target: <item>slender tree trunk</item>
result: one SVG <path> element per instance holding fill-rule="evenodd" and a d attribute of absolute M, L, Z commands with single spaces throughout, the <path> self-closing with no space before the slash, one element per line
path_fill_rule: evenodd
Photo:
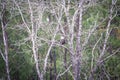
<path fill-rule="evenodd" d="M 55 47 L 53 47 L 53 53 L 54 65 L 54 80 L 56 80 L 57 71 L 56 66 L 56 58 Z"/>
<path fill-rule="evenodd" d="M 6 70 L 7 76 L 7 80 L 10 80 L 10 73 L 8 72 L 10 72 L 9 68 L 9 64 L 8 53 L 8 41 L 7 34 L 5 30 L 5 28 L 6 27 L 2 26 L 3 38 L 4 43 L 4 47 L 5 59 Z"/>
<path fill-rule="evenodd" d="M 72 56 L 72 60 L 73 72 L 74 80 L 80 80 L 80 72 L 81 58 L 82 53 L 81 49 L 82 51 L 81 45 L 81 41 L 80 43 L 81 39 L 81 35 L 82 21 L 82 17 L 83 7 L 82 7 L 84 0 L 80 0 L 78 7 L 78 12 L 76 18 L 76 29 L 77 27 L 76 36 L 76 51 L 74 55 Z"/>
<path fill-rule="evenodd" d="M 50 80 L 53 80 L 52 73 L 53 69 L 52 68 L 52 62 L 53 56 L 52 55 L 52 51 L 50 51 Z"/>
<path fill-rule="evenodd" d="M 33 55 L 34 57 L 36 70 L 39 78 L 39 80 L 42 80 L 40 71 L 39 67 L 37 54 L 33 46 Z"/>
<path fill-rule="evenodd" d="M 34 25 L 34 18 L 33 20 L 34 16 L 33 18 L 33 12 L 30 1 L 28 0 L 30 10 L 30 14 L 31 24 L 32 28 L 30 36 L 31 36 L 32 48 L 33 55 L 35 63 L 36 70 L 39 80 L 43 80 L 43 75 L 40 71 L 39 65 L 38 52 L 38 48 L 37 44 L 38 46 L 37 39 L 37 26 Z"/>
<path fill-rule="evenodd" d="M 2 11 L 2 15 L 0 16 L 2 16 L 1 20 L 2 28 L 3 39 L 4 47 L 5 61 L 6 69 L 7 76 L 7 80 L 10 80 L 10 74 L 9 65 L 8 52 L 8 39 L 6 29 L 7 24 L 6 26 L 7 20 L 6 22 L 6 17 L 5 10 L 6 12 L 5 2 L 2 2 L 3 5 L 1 6 L 3 7 Z"/>
<path fill-rule="evenodd" d="M 66 70 L 67 68 L 67 49 L 65 47 L 64 52 L 65 50 L 64 57 L 64 66 Z M 65 80 L 68 80 L 68 73 L 66 71 L 65 76 Z"/>
<path fill-rule="evenodd" d="M 19 75 L 20 75 L 18 70 L 17 70 L 14 75 L 14 80 L 20 80 Z"/>
<path fill-rule="evenodd" d="M 39 65 L 38 57 L 37 53 L 38 55 L 37 51 L 38 53 L 37 48 L 35 42 L 36 44 L 35 40 L 36 42 L 35 38 L 35 34 L 34 36 L 32 36 L 32 47 L 33 55 L 35 63 L 35 65 L 38 77 L 39 77 L 39 80 L 43 80 L 42 74 L 40 72 Z M 32 33 L 34 34 L 36 33 Z"/>
<path fill-rule="evenodd" d="M 50 80 L 56 80 L 56 73 L 57 75 L 56 71 L 57 73 L 56 64 L 56 58 L 55 47 L 53 47 L 53 48 L 50 52 Z M 54 63 L 54 68 L 53 66 Z"/>
<path fill-rule="evenodd" d="M 39 80 L 43 80 L 43 76 L 41 72 L 40 73 L 39 64 L 38 56 L 38 52 L 37 39 L 36 41 L 37 36 L 37 32 L 36 27 L 32 25 L 32 32 L 31 36 L 33 37 L 31 37 L 32 47 L 33 55 L 35 63 L 36 70 Z"/>

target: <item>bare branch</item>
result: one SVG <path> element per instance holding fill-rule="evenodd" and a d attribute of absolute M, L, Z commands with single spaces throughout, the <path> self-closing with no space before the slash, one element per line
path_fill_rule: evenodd
<path fill-rule="evenodd" d="M 94 46 L 92 50 L 92 56 L 91 67 L 91 71 L 93 67 L 94 57 L 94 51 L 97 45 L 101 39 L 102 38 L 102 34 L 101 36 L 97 41 Z"/>
<path fill-rule="evenodd" d="M 105 61 L 110 58 L 118 52 L 120 52 L 120 48 L 117 49 L 117 50 L 113 52 L 113 53 L 102 60 L 99 62 L 101 63 Z"/>
<path fill-rule="evenodd" d="M 46 55 L 44 62 L 44 74 L 46 71 L 47 63 L 48 57 L 52 48 L 55 41 L 55 38 L 59 29 L 59 25 L 57 25 L 56 30 L 52 39 L 52 41 Z"/>
<path fill-rule="evenodd" d="M 12 1 L 16 4 L 16 5 L 20 13 L 22 19 L 28 32 L 30 35 L 31 33 L 30 29 L 23 16 L 23 14 L 18 4 L 15 0 Z"/>
<path fill-rule="evenodd" d="M 1 50 L 0 48 L 0 53 L 4 61 L 6 62 L 5 56 L 4 55 Z"/>
<path fill-rule="evenodd" d="M 57 79 L 61 76 L 65 74 L 65 73 L 69 71 L 72 66 L 72 63 L 65 71 L 60 74 L 58 74 Z"/>

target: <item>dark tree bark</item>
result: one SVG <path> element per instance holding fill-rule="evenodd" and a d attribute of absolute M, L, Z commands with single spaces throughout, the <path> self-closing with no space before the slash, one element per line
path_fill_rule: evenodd
<path fill-rule="evenodd" d="M 67 49 L 65 47 L 64 52 L 64 68 L 67 69 Z M 65 76 L 65 80 L 68 80 L 68 73 L 66 71 Z"/>
<path fill-rule="evenodd" d="M 54 65 L 54 80 L 56 80 L 57 71 L 56 66 L 56 58 L 55 47 L 53 47 L 53 53 Z"/>
<path fill-rule="evenodd" d="M 52 62 L 53 60 L 52 51 L 50 51 L 50 80 L 53 80 L 53 76 L 52 71 L 53 71 L 52 66 L 53 63 Z"/>
<path fill-rule="evenodd" d="M 20 75 L 18 69 L 14 74 L 13 78 L 14 76 L 14 80 L 20 80 L 19 75 Z"/>
<path fill-rule="evenodd" d="M 56 58 L 55 47 L 53 47 L 53 48 L 50 52 L 50 80 L 56 80 L 57 71 L 56 66 Z"/>

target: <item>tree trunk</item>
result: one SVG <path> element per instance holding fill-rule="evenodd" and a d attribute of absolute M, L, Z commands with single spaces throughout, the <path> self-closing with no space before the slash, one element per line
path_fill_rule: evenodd
<path fill-rule="evenodd" d="M 57 75 L 56 71 L 57 73 L 56 68 L 56 58 L 55 47 L 53 47 L 53 48 L 50 52 L 50 80 L 56 80 L 56 73 Z M 53 64 L 54 64 L 54 65 L 53 66 Z"/>
<path fill-rule="evenodd" d="M 81 42 L 81 35 L 82 21 L 82 15 L 83 9 L 82 8 L 84 7 L 82 7 L 84 0 L 80 0 L 78 7 L 78 12 L 76 18 L 76 29 L 77 27 L 76 36 L 76 51 L 74 55 L 72 57 L 72 64 L 73 72 L 74 80 L 80 80 L 80 72 L 81 58 L 82 53 L 81 49 L 82 51 L 80 40 Z"/>
<path fill-rule="evenodd" d="M 34 58 L 35 64 L 36 69 L 38 77 L 39 77 L 39 80 L 43 80 L 42 74 L 40 73 L 39 64 L 37 53 L 37 48 L 36 47 L 35 40 L 34 39 L 36 38 L 32 37 L 32 49 Z"/>
<path fill-rule="evenodd" d="M 64 66 L 66 70 L 67 68 L 67 49 L 65 47 L 64 52 L 65 50 L 64 57 Z M 66 71 L 65 76 L 65 80 L 68 80 L 68 73 Z"/>
<path fill-rule="evenodd" d="M 6 27 L 2 26 L 3 38 L 4 44 L 4 48 L 5 60 L 6 70 L 7 76 L 7 80 L 10 80 L 10 74 L 9 71 L 10 73 L 9 66 L 8 53 L 8 41 L 7 34 L 5 30 L 5 28 Z"/>
<path fill-rule="evenodd" d="M 5 2 L 2 1 L 2 5 L 3 3 L 2 7 L 3 7 L 2 11 L 2 15 L 0 16 L 2 16 L 1 20 L 2 28 L 3 39 L 4 47 L 5 61 L 6 68 L 7 80 L 10 80 L 10 74 L 9 65 L 8 52 L 8 39 L 6 29 L 7 24 L 6 26 L 7 21 L 6 20 L 6 16 L 5 12 L 6 12 Z"/>
<path fill-rule="evenodd" d="M 53 56 L 52 55 L 52 51 L 50 51 L 50 80 L 54 80 L 53 79 L 52 75 L 53 77 L 52 72 L 53 69 L 52 68 L 52 62 Z"/>
<path fill-rule="evenodd" d="M 56 58 L 55 47 L 53 47 L 53 53 L 54 65 L 54 80 L 56 80 L 57 71 L 56 66 Z"/>
<path fill-rule="evenodd" d="M 31 39 L 32 45 L 32 50 L 35 63 L 36 70 L 39 80 L 43 80 L 43 76 L 41 72 L 40 74 L 39 63 L 38 56 L 38 52 L 37 39 L 36 41 L 37 35 L 37 31 L 35 27 L 33 25 L 32 28 L 32 32 L 31 37 L 32 35 Z"/>

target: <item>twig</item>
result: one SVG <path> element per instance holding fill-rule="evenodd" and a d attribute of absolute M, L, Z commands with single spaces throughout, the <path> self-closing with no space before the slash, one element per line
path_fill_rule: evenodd
<path fill-rule="evenodd" d="M 63 73 L 59 74 L 58 73 L 57 79 L 61 76 L 65 74 L 67 72 L 68 72 L 72 65 L 72 63 Z"/>
<path fill-rule="evenodd" d="M 4 61 L 6 62 L 6 60 L 3 53 L 2 52 L 0 48 L 0 53 Z"/>

